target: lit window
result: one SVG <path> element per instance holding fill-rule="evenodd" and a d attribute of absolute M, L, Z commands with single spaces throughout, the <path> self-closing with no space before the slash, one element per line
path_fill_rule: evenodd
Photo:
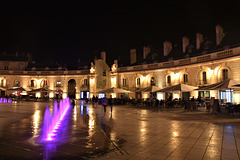
<path fill-rule="evenodd" d="M 84 79 L 84 86 L 88 86 L 88 79 Z"/>
<path fill-rule="evenodd" d="M 206 72 L 203 72 L 202 75 L 202 79 L 204 84 L 207 84 L 207 79 Z"/>
<path fill-rule="evenodd" d="M 34 87 L 35 85 L 35 81 L 33 80 L 31 80 L 31 87 Z"/>
<path fill-rule="evenodd" d="M 155 77 L 151 77 L 151 86 L 155 86 L 156 84 Z"/>
<path fill-rule="evenodd" d="M 137 87 L 140 87 L 140 78 L 137 78 L 137 82 L 136 80 Z"/>
<path fill-rule="evenodd" d="M 227 80 L 228 78 L 228 69 L 224 69 L 222 70 L 223 80 Z"/>
<path fill-rule="evenodd" d="M 167 76 L 167 84 L 170 85 L 171 85 L 171 76 Z"/>
<path fill-rule="evenodd" d="M 185 74 L 183 76 L 184 83 L 188 83 L 188 76 L 189 75 Z"/>
<path fill-rule="evenodd" d="M 126 87 L 126 78 L 123 78 L 123 87 Z"/>
<path fill-rule="evenodd" d="M 42 80 L 41 85 L 43 87 L 47 86 L 47 80 Z"/>

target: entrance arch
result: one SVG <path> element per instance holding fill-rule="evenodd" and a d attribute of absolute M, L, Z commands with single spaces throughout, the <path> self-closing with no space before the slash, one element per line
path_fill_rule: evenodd
<path fill-rule="evenodd" d="M 68 97 L 70 98 L 74 98 L 75 100 L 76 96 L 76 81 L 74 79 L 70 79 L 68 82 Z"/>

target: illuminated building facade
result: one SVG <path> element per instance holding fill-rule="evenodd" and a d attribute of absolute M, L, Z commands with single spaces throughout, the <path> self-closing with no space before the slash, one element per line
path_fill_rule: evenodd
<path fill-rule="evenodd" d="M 94 95 L 99 95 L 98 91 L 112 87 L 123 88 L 131 91 L 153 85 L 163 88 L 181 83 L 196 86 L 202 86 L 217 83 L 229 79 L 240 81 L 240 43 L 227 41 L 227 35 L 225 35 L 221 26 L 216 25 L 216 38 L 215 42 L 205 38 L 201 33 L 197 33 L 194 46 L 186 36 L 182 37 L 182 44 L 178 48 L 169 41 L 163 42 L 163 54 L 160 55 L 152 52 L 150 47 L 146 46 L 143 49 L 143 59 L 142 63 L 137 63 L 136 56 L 136 49 L 130 49 L 130 66 L 118 67 L 118 62 L 116 59 L 110 68 L 106 63 L 106 52 L 101 52 L 101 58 L 91 62 L 91 68 L 83 70 L 59 70 L 55 71 L 47 70 L 42 71 L 34 70 L 29 71 L 9 68 L 1 68 L 0 73 L 0 87 L 5 88 L 10 88 L 16 86 L 20 86 L 28 90 L 39 88 L 46 88 L 50 89 L 49 94 L 49 98 L 59 97 L 60 93 L 62 98 L 69 96 L 70 92 L 77 99 L 86 98 L 90 98 Z M 217 98 L 221 95 L 226 96 L 222 98 L 229 99 L 229 94 L 235 103 L 239 103 L 240 99 L 240 91 L 221 91 L 212 90 L 208 91 L 193 91 L 188 93 L 190 97 L 194 96 L 195 98 L 199 96 L 207 98 L 213 97 Z M 151 93 L 140 93 L 130 92 L 127 96 L 130 98 L 149 98 Z M 169 95 L 165 93 L 157 93 L 156 96 L 159 99 L 165 99 Z M 177 91 L 172 93 L 173 98 L 182 98 L 182 94 Z M 113 97 L 120 97 L 122 94 L 113 94 Z M 178 58 L 173 58 L 173 55 L 178 56 Z M 35 96 L 40 97 L 39 93 Z"/>

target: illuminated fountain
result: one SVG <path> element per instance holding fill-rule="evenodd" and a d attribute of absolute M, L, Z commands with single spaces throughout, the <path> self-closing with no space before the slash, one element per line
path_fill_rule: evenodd
<path fill-rule="evenodd" d="M 7 103 L 12 103 L 12 100 L 10 99 L 8 99 Z"/>
<path fill-rule="evenodd" d="M 4 98 L 0 98 L 0 103 L 12 103 L 12 100 L 10 99 Z"/>
<path fill-rule="evenodd" d="M 54 140 L 54 139 L 57 135 L 58 130 L 61 125 L 61 123 L 64 119 L 65 116 L 67 112 L 70 107 L 70 102 L 68 97 L 63 100 L 60 101 L 59 106 L 57 105 L 57 101 L 54 102 L 54 106 L 52 116 L 51 114 L 48 105 L 46 108 L 44 116 L 43 129 L 43 135 L 42 140 L 45 141 L 50 141 Z"/>

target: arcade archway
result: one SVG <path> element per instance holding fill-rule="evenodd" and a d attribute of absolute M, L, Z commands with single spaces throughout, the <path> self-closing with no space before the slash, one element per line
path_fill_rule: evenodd
<path fill-rule="evenodd" d="M 75 100 L 76 96 L 76 81 L 74 79 L 70 79 L 68 82 L 68 97 L 70 98 L 74 98 Z"/>

